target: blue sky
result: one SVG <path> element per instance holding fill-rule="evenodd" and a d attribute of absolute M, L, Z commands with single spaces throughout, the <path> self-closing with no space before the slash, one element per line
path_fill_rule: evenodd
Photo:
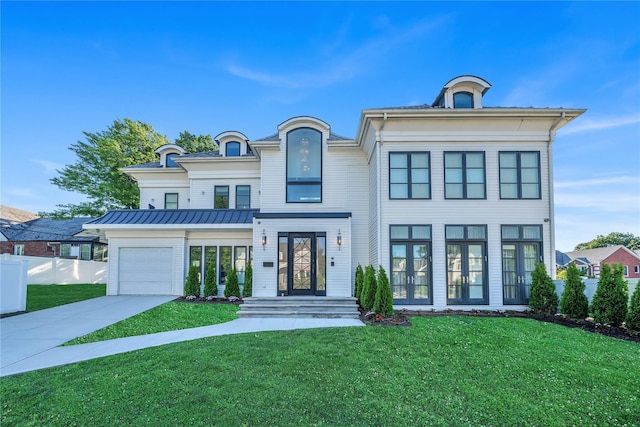
<path fill-rule="evenodd" d="M 69 145 L 83 139 L 83 132 L 103 131 L 116 119 L 128 118 L 145 121 L 173 141 L 181 131 L 214 136 L 226 130 L 239 130 L 253 140 L 274 133 L 278 124 L 295 115 L 313 115 L 329 123 L 333 131 L 353 138 L 362 108 L 431 103 L 447 80 L 462 74 L 480 75 L 494 86 L 484 97 L 484 106 L 585 108 L 589 111 L 560 131 L 554 144 L 554 160 L 557 249 L 567 251 L 579 243 L 613 231 L 640 233 L 640 2 L 299 2 L 93 2 L 1 2 L 2 31 L 1 189 L 1 203 L 33 212 L 53 210 L 57 204 L 82 202 L 84 196 L 60 190 L 49 182 L 64 165 L 76 162 Z"/>

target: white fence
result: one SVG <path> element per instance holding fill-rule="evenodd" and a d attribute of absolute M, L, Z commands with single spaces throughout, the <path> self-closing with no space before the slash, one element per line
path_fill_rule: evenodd
<path fill-rule="evenodd" d="M 29 284 L 82 284 L 86 283 L 95 284 L 102 284 L 107 282 L 107 262 L 102 262 L 67 259 L 24 256 L 18 256 L 6 254 L 1 254 L 2 260 L 19 261 L 24 260 L 28 261 L 28 278 L 27 280 Z"/>
<path fill-rule="evenodd" d="M 597 288 L 598 279 L 582 279 L 585 284 L 585 294 L 591 304 L 593 296 Z M 629 296 L 629 302 L 635 290 L 637 285 L 640 280 L 631 278 L 626 280 L 628 284 Z M 564 280 L 555 280 L 554 283 L 556 287 L 556 293 L 560 299 L 564 290 Z"/>
<path fill-rule="evenodd" d="M 27 260 L 8 260 L 2 259 L 0 262 L 0 314 L 18 312 L 26 310 L 27 276 L 28 264 Z"/>

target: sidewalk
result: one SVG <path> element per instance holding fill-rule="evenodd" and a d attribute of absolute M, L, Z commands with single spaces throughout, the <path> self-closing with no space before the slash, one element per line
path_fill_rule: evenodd
<path fill-rule="evenodd" d="M 117 354 L 149 347 L 219 335 L 266 331 L 331 327 L 364 326 L 358 319 L 287 318 L 243 318 L 222 324 L 111 340 L 101 342 L 59 347 L 63 343 L 174 299 L 174 297 L 113 296 L 103 297 L 22 315 L 0 319 L 1 352 L 0 369 L 0 377 Z"/>

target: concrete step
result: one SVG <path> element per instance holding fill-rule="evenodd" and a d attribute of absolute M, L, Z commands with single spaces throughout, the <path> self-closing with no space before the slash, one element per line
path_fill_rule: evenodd
<path fill-rule="evenodd" d="M 302 297 L 256 297 L 246 298 L 240 306 L 239 317 L 290 317 L 339 318 L 359 318 L 359 313 L 356 298 L 326 297 L 304 296 Z"/>

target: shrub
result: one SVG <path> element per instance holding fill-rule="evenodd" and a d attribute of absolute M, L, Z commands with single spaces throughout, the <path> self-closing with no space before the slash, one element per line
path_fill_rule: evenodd
<path fill-rule="evenodd" d="M 626 327 L 633 330 L 640 331 L 640 281 L 639 281 L 634 292 L 632 296 L 631 303 L 626 319 Z"/>
<path fill-rule="evenodd" d="M 211 296 L 216 297 L 218 293 L 217 283 L 216 276 L 216 268 L 214 262 L 210 262 L 206 270 L 204 281 L 204 296 L 209 297 Z"/>
<path fill-rule="evenodd" d="M 185 281 L 184 288 L 184 297 L 190 296 L 194 296 L 199 297 L 200 295 L 200 282 L 198 277 L 199 275 L 199 268 L 195 266 L 191 266 L 188 271 L 188 274 Z"/>
<path fill-rule="evenodd" d="M 394 312 L 393 307 L 393 297 L 390 286 L 389 280 L 383 267 L 380 265 L 378 273 L 378 280 L 373 309 L 377 313 L 383 316 L 388 317 L 392 316 Z"/>
<path fill-rule="evenodd" d="M 598 282 L 596 291 L 593 298 L 591 309 L 594 321 L 598 323 L 609 324 L 615 326 L 620 326 L 627 316 L 628 290 L 628 286 L 623 277 L 623 269 L 622 265 L 615 264 L 612 266 L 602 263 L 600 271 L 600 278 Z"/>
<path fill-rule="evenodd" d="M 361 295 L 362 291 L 364 275 L 364 271 L 361 265 L 359 263 L 358 265 L 355 272 L 355 285 L 354 296 L 359 300 L 361 299 Z"/>
<path fill-rule="evenodd" d="M 242 295 L 244 297 L 251 297 L 252 295 L 252 266 L 250 262 L 247 266 L 245 273 L 245 278 Z"/>
<path fill-rule="evenodd" d="M 372 310 L 375 300 L 375 296 L 377 288 L 377 283 L 374 266 L 370 265 L 365 268 L 361 296 L 360 300 L 360 304 L 363 309 L 367 311 Z"/>
<path fill-rule="evenodd" d="M 233 267 L 229 272 L 226 277 L 226 281 L 225 285 L 224 296 L 228 298 L 232 296 L 240 297 L 240 292 L 238 278 L 236 270 Z"/>
<path fill-rule="evenodd" d="M 541 263 L 536 266 L 532 274 L 531 294 L 529 304 L 530 307 L 534 312 L 547 315 L 553 315 L 557 313 L 558 303 L 558 298 L 553 281 L 546 271 L 545 265 Z"/>
<path fill-rule="evenodd" d="M 581 278 L 579 270 L 574 264 L 570 264 L 566 271 L 565 287 L 562 296 L 560 304 L 561 312 L 571 318 L 582 319 L 586 318 L 588 315 L 588 300 L 584 292 L 585 290 L 585 285 Z"/>

